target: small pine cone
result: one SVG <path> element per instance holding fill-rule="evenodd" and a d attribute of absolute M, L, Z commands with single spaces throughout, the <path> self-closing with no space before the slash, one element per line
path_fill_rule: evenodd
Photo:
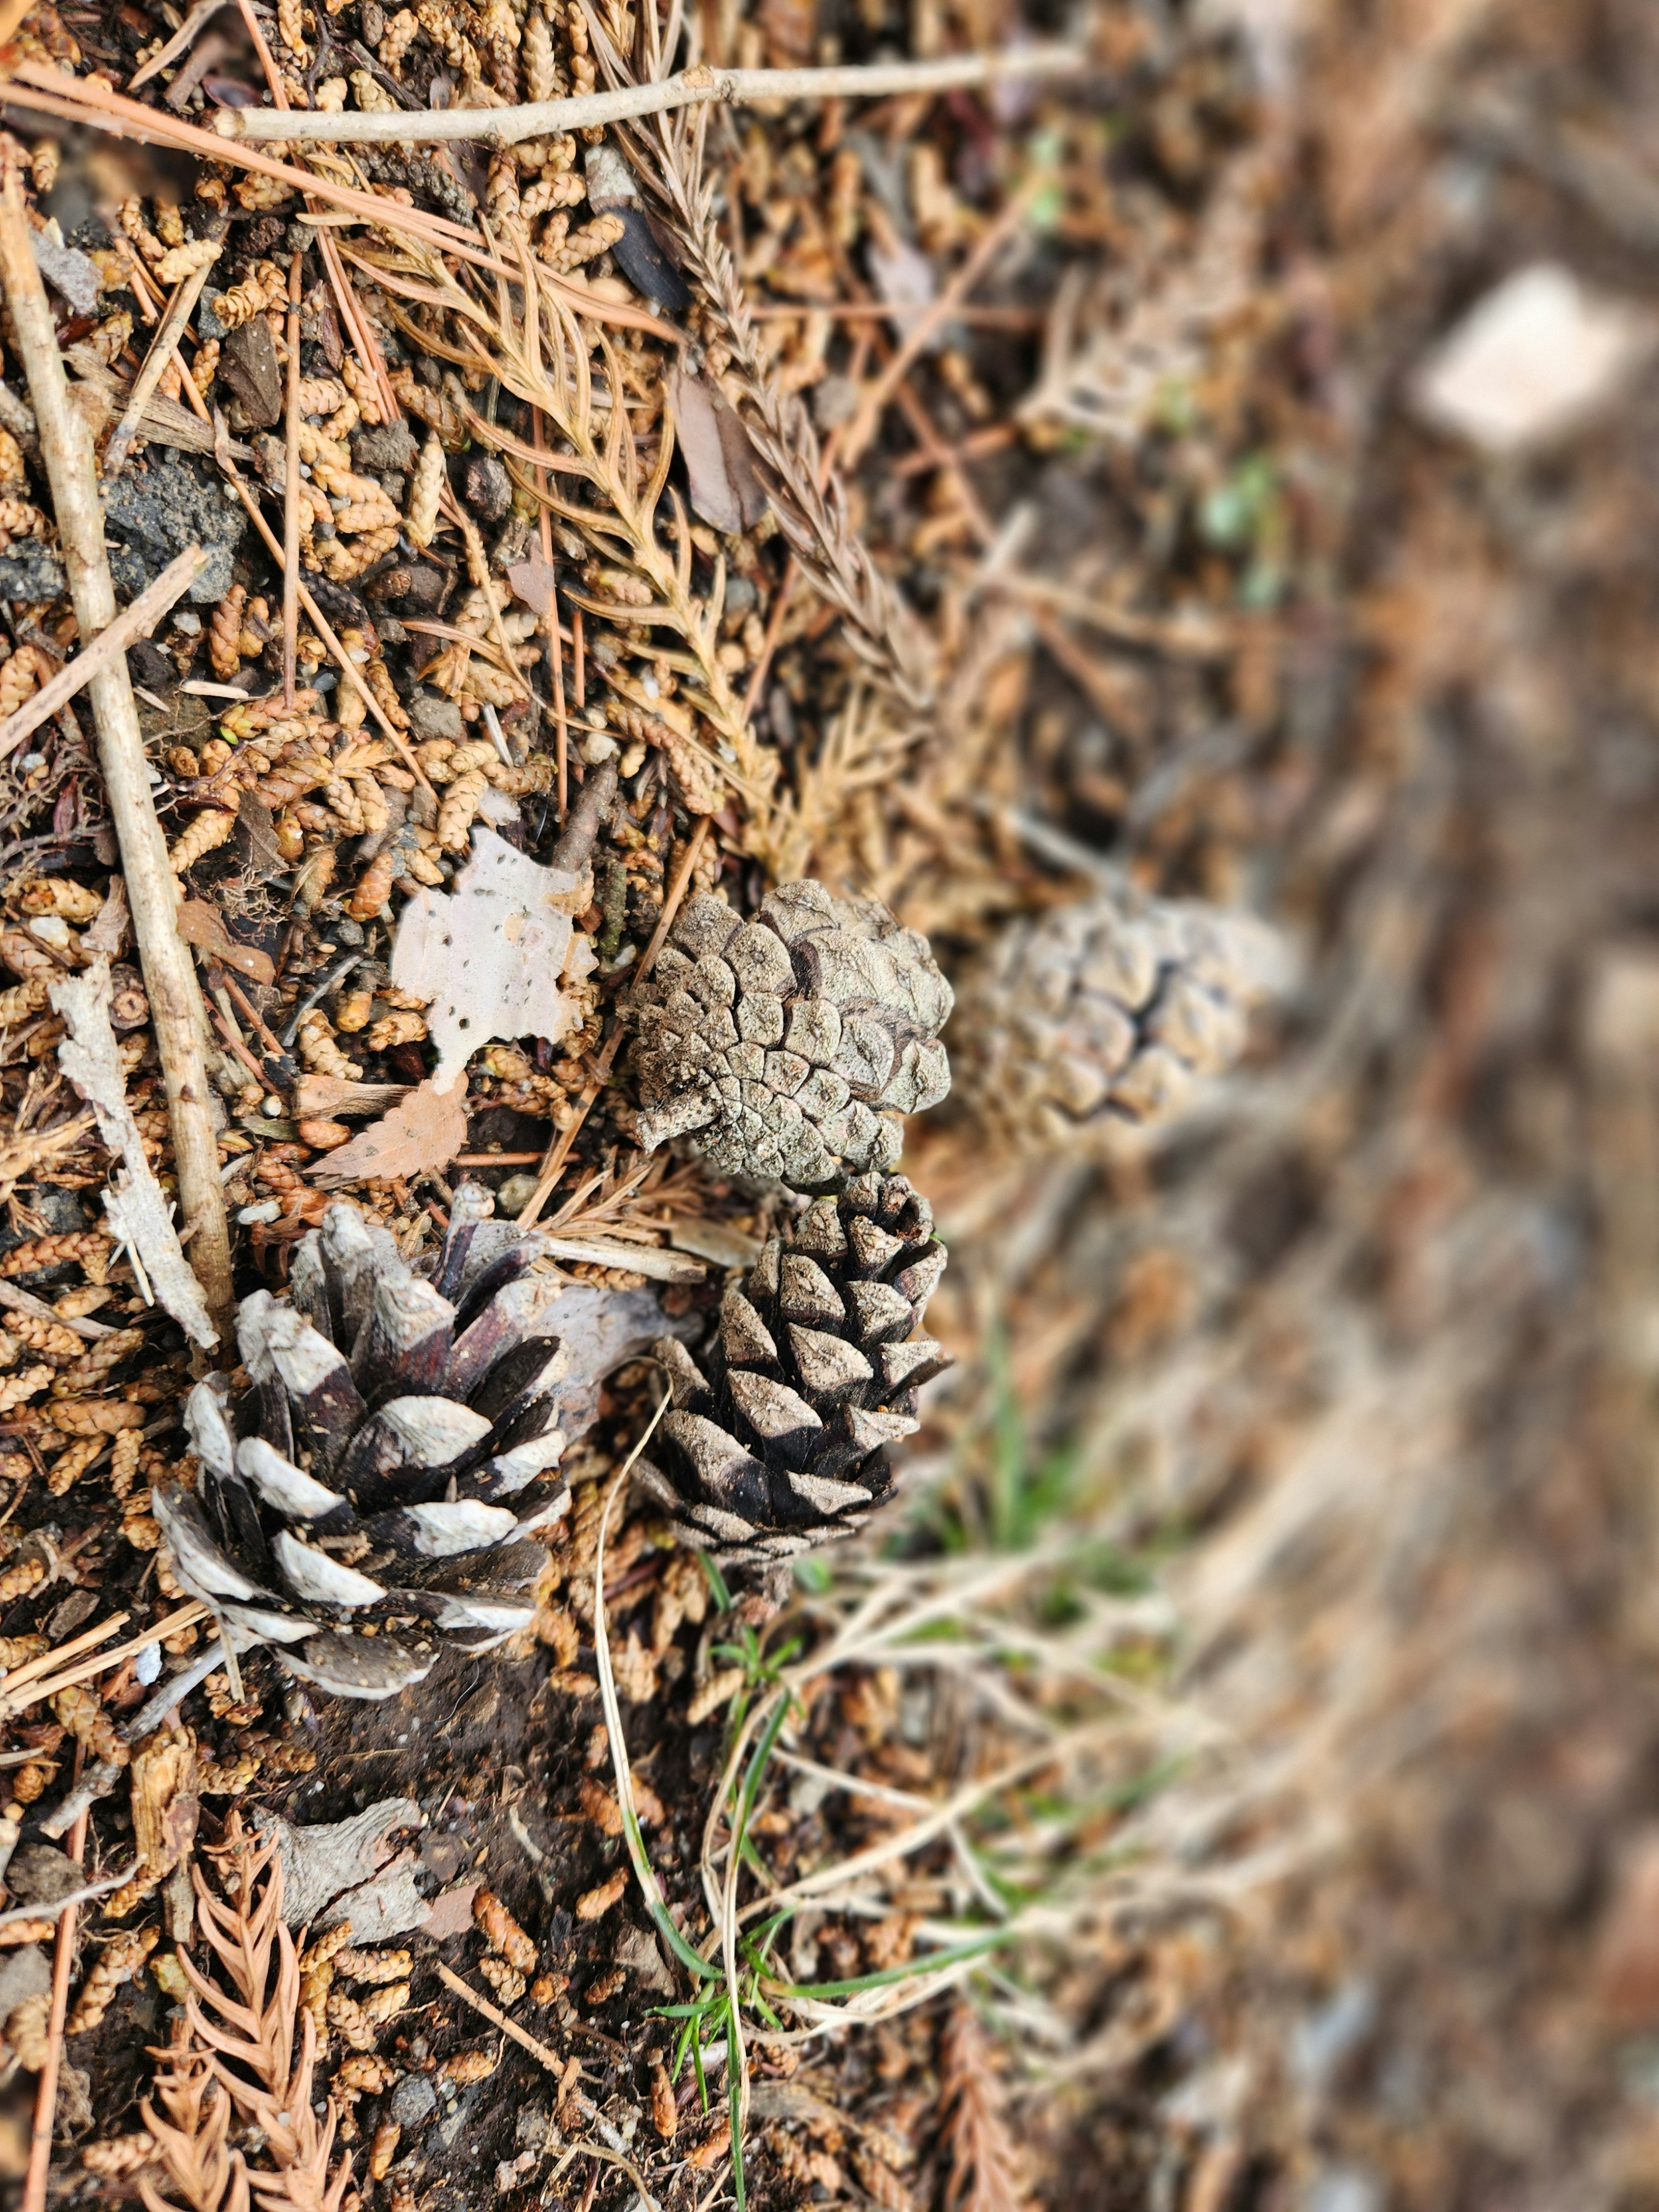
<path fill-rule="evenodd" d="M 169 850 L 169 862 L 173 873 L 181 876 L 207 854 L 228 841 L 234 831 L 238 817 L 234 808 L 210 806 L 198 814 Z"/>
<path fill-rule="evenodd" d="M 411 1012 L 394 1012 L 376 1021 L 369 1030 L 366 1040 L 366 1047 L 370 1052 L 383 1053 L 404 1043 L 423 1042 L 428 1035 L 427 1021 L 421 1013 Z"/>
<path fill-rule="evenodd" d="M 1187 1103 L 1197 1078 L 1222 1073 L 1237 1060 L 1246 1042 L 1249 1009 L 1267 994 L 1283 956 L 1273 932 L 1249 917 L 1127 893 L 1096 896 L 1010 926 L 967 974 L 951 1039 L 963 1064 L 963 1091 L 976 1112 L 1008 1139 L 1031 1150 L 1073 1147 L 1176 1112 Z"/>
<path fill-rule="evenodd" d="M 337 1045 L 330 1032 L 326 1016 L 315 1008 L 301 1021 L 297 1039 L 299 1055 L 307 1067 L 315 1073 L 348 1080 L 360 1080 L 363 1073 L 361 1065 L 349 1060 Z"/>
<path fill-rule="evenodd" d="M 309 53 L 304 41 L 303 28 L 303 12 L 301 0 L 277 0 L 277 20 L 279 37 L 284 48 L 297 58 L 302 65 L 308 64 Z"/>
<path fill-rule="evenodd" d="M 377 1987 L 407 1978 L 411 1970 L 411 1954 L 406 1949 L 379 1950 L 358 1950 L 347 1945 L 335 1954 L 334 1962 L 338 1974 L 361 1986 Z"/>
<path fill-rule="evenodd" d="M 240 665 L 240 643 L 247 594 L 246 586 L 234 582 L 216 608 L 210 620 L 209 632 L 210 659 L 216 676 L 222 683 L 230 683 Z"/>
<path fill-rule="evenodd" d="M 504 2008 L 511 2009 L 523 1996 L 527 1985 L 525 1975 L 507 1964 L 504 1960 L 487 1954 L 478 1960 L 478 1972 L 495 1990 L 497 2001 Z"/>
<path fill-rule="evenodd" d="M 79 1358 L 83 1350 L 83 1340 L 61 1323 L 24 1312 L 14 1312 L 9 1318 L 9 1331 L 38 1355 L 59 1368 Z"/>
<path fill-rule="evenodd" d="M 373 374 L 352 356 L 347 354 L 341 366 L 341 375 L 350 394 L 357 402 L 362 423 L 370 427 L 380 425 L 384 419 L 378 387 Z"/>
<path fill-rule="evenodd" d="M 321 80 L 316 87 L 314 106 L 319 112 L 338 112 L 344 111 L 349 88 L 347 80 L 342 76 Z M 331 6 L 329 13 L 336 12 Z"/>
<path fill-rule="evenodd" d="M 523 28 L 521 58 L 526 99 L 531 102 L 544 102 L 558 95 L 562 82 L 556 65 L 552 36 L 545 16 L 539 8 L 532 8 L 526 15 Z"/>
<path fill-rule="evenodd" d="M 638 1118 L 638 1140 L 646 1150 L 696 1131 L 698 1147 L 723 1174 L 777 1177 L 799 1190 L 821 1190 L 866 1170 L 891 1169 L 902 1146 L 902 1116 L 936 1104 L 949 1089 L 949 1066 L 938 1036 L 951 1008 L 951 994 L 921 934 L 901 927 L 875 901 L 839 901 L 811 880 L 780 887 L 747 924 L 715 896 L 702 894 L 687 902 L 643 989 L 632 1062 L 646 1109 Z"/>
<path fill-rule="evenodd" d="M 21 2065 L 27 2071 L 39 2073 L 46 2063 L 52 2042 L 48 2032 L 52 2000 L 49 1993 L 27 1997 L 14 2008 L 4 2023 L 4 2036 Z"/>
<path fill-rule="evenodd" d="M 620 215 L 605 212 L 569 234 L 550 252 L 544 242 L 540 256 L 556 274 L 566 274 L 608 252 L 623 236 L 627 224 Z"/>
<path fill-rule="evenodd" d="M 47 976 L 43 973 L 31 976 L 18 985 L 0 992 L 0 1031 L 13 1027 L 44 1008 L 47 1004 L 49 983 Z"/>
<path fill-rule="evenodd" d="M 378 498 L 346 499 L 332 509 L 335 531 L 342 536 L 358 536 L 368 532 L 390 530 L 395 537 L 402 520 L 393 502 L 381 491 Z"/>
<path fill-rule="evenodd" d="M 49 1638 L 39 1634 L 24 1634 L 0 1638 L 0 1668 L 10 1670 L 50 1649 Z"/>
<path fill-rule="evenodd" d="M 47 1477 L 47 1489 L 52 1496 L 64 1496 L 105 1448 L 104 1440 L 97 1437 L 88 1437 L 72 1441 L 53 1462 Z M 140 1432 L 137 1431 L 122 1431 L 123 1437 L 131 1437 L 136 1446 Z"/>
<path fill-rule="evenodd" d="M 467 851 L 471 825 L 477 813 L 489 781 L 483 769 L 477 768 L 459 776 L 448 786 L 440 806 L 435 829 L 441 849 L 457 855 Z"/>
<path fill-rule="evenodd" d="M 399 854 L 390 846 L 375 857 L 365 869 L 347 905 L 349 916 L 359 921 L 372 919 L 386 906 L 397 873 Z M 341 1025 L 337 1013 L 337 1025 Z"/>
<path fill-rule="evenodd" d="M 473 1903 L 473 1920 L 492 1949 L 502 1956 L 510 1966 L 526 1974 L 534 1972 L 538 1958 L 535 1943 L 496 1893 L 486 1888 L 478 1891 Z"/>
<path fill-rule="evenodd" d="M 521 195 L 521 213 L 527 221 L 555 210 L 567 210 L 580 204 L 586 197 L 586 179 L 577 173 L 568 171 L 545 173 Z"/>
<path fill-rule="evenodd" d="M 204 342 L 198 350 L 190 374 L 198 392 L 204 398 L 207 395 L 217 374 L 222 343 L 216 339 Z"/>
<path fill-rule="evenodd" d="M 468 2086 L 489 2078 L 495 2072 L 500 2062 L 500 2052 L 487 2049 L 476 2049 L 456 2053 L 441 2062 L 438 2070 L 443 2077 L 460 2086 Z"/>
<path fill-rule="evenodd" d="M 434 432 L 423 447 L 410 480 L 404 529 L 411 543 L 422 549 L 429 545 L 436 529 L 440 497 L 445 480 L 445 454 L 440 440 Z M 0 684 L 3 684 L 3 672 L 0 670 Z"/>
<path fill-rule="evenodd" d="M 124 2179 L 160 2159 L 161 2154 L 155 2140 L 144 2130 L 135 2134 L 106 2139 L 88 2145 L 82 2153 L 82 2169 L 101 2179 Z"/>
<path fill-rule="evenodd" d="M 379 57 L 384 67 L 396 78 L 401 79 L 403 60 L 419 32 L 419 21 L 414 12 L 407 8 L 400 9 L 387 23 L 379 46 Z"/>
<path fill-rule="evenodd" d="M 9 495 L 20 494 L 26 489 L 27 480 L 21 449 L 10 432 L 0 429 L 0 493 Z"/>
<path fill-rule="evenodd" d="M 120 1934 L 106 1948 L 89 1973 L 65 2027 L 65 2034 L 75 2035 L 90 2031 L 100 2023 L 116 1991 L 141 1969 L 160 1940 L 161 1930 L 155 1927 Z"/>
<path fill-rule="evenodd" d="M 397 2079 L 397 2069 L 388 2062 L 374 2054 L 350 2057 L 343 2060 L 335 2072 L 333 2079 L 337 2087 L 369 2094 L 380 2094 Z"/>
<path fill-rule="evenodd" d="M 389 2172 L 398 2147 L 402 2131 L 400 2123 L 387 2118 L 380 2123 L 373 2137 L 368 2159 L 368 2171 L 371 2180 L 383 2180 Z"/>
<path fill-rule="evenodd" d="M 56 183 L 61 159 L 61 150 L 56 141 L 44 138 L 33 147 L 29 156 L 31 177 L 37 196 L 43 198 L 50 195 Z"/>
<path fill-rule="evenodd" d="M 54 664 L 40 647 L 27 643 L 18 647 L 0 666 L 0 721 L 9 718 L 56 672 Z"/>
<path fill-rule="evenodd" d="M 927 1204 L 903 1177 L 860 1176 L 837 1198 L 815 1200 L 769 1242 L 739 1290 L 726 1295 L 714 1340 L 696 1359 L 675 1339 L 657 1346 L 674 1401 L 662 1424 L 647 1486 L 675 1514 L 680 1540 L 733 1564 L 765 1565 L 853 1532 L 894 1489 L 887 1448 L 916 1429 L 915 1389 L 947 1364 L 940 1346 L 916 1332 L 946 1261 Z"/>
<path fill-rule="evenodd" d="M 27 1558 L 15 1562 L 0 1571 L 0 1602 L 10 1603 L 34 1590 L 46 1579 L 46 1571 L 44 1562 L 36 1558 Z"/>
<path fill-rule="evenodd" d="M 0 1415 L 8 1414 L 48 1387 L 55 1376 L 55 1370 L 49 1366 L 38 1365 L 0 1380 Z"/>
<path fill-rule="evenodd" d="M 221 249 L 219 242 L 206 238 L 171 246 L 155 265 L 155 276 L 161 283 L 170 286 L 180 283 L 216 260 Z"/>
<path fill-rule="evenodd" d="M 299 382 L 298 393 L 299 410 L 302 416 L 322 416 L 331 415 L 340 406 L 348 396 L 343 383 L 337 378 L 301 378 Z"/>
<path fill-rule="evenodd" d="M 373 2051 L 378 2040 L 378 2028 L 363 2007 L 344 1992 L 333 1990 L 326 1998 L 326 2017 L 328 2025 L 338 2033 L 351 2051 L 361 2052 Z"/>
<path fill-rule="evenodd" d="M 84 1231 L 48 1234 L 18 1245 L 0 1257 L 0 1278 L 15 1279 L 68 1264 L 80 1264 L 93 1279 L 101 1280 L 112 1244 L 112 1238 L 104 1231 Z"/>

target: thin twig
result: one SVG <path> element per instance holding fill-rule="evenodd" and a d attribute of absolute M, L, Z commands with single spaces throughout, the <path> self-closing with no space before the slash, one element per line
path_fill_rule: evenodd
<path fill-rule="evenodd" d="M 175 353 L 179 340 L 215 264 L 211 260 L 181 282 L 151 343 L 121 417 L 105 449 L 102 473 L 106 485 L 117 477 L 124 466 L 146 406 Z"/>
<path fill-rule="evenodd" d="M 284 535 L 283 624 L 283 672 L 284 707 L 291 711 L 295 702 L 298 628 L 300 463 L 299 444 L 300 325 L 302 255 L 297 252 L 290 258 L 287 323 L 288 360 L 285 417 Z"/>
<path fill-rule="evenodd" d="M 477 1995 L 465 1980 L 441 1961 L 436 1963 L 436 1971 L 440 1979 L 477 2012 L 517 2043 L 552 2075 L 562 2079 L 565 2063 L 550 2048 L 524 2030 L 492 2003 Z"/>
<path fill-rule="evenodd" d="M 220 1340 L 226 1340 L 233 1302 L 228 1234 L 204 1052 L 208 1021 L 191 957 L 176 927 L 176 887 L 150 790 L 144 745 L 125 660 L 118 656 L 95 672 L 88 686 L 98 733 L 100 762 L 114 822 L 166 1086 L 179 1198 L 193 1236 L 189 1256 Z M 118 619 L 89 431 L 71 401 L 52 313 L 32 249 L 20 171 L 13 157 L 0 192 L 0 270 L 29 388 L 81 638 L 93 641 Z"/>
<path fill-rule="evenodd" d="M 108 1875 L 51 1902 L 35 1901 L 0 1911 L 0 1928 L 33 1920 L 58 1920 L 64 1912 L 111 1892 L 130 1880 L 138 1866 L 137 1862 L 118 1873 Z"/>
<path fill-rule="evenodd" d="M 218 135 L 230 140 L 300 140 L 356 143 L 469 140 L 495 145 L 715 102 L 744 105 L 767 100 L 863 98 L 965 88 L 1012 78 L 1076 76 L 1088 70 L 1088 55 L 1079 47 L 1051 46 L 899 63 L 788 70 L 716 70 L 702 65 L 653 83 L 491 110 L 455 109 L 427 112 L 271 113 L 255 108 L 219 110 Z"/>
<path fill-rule="evenodd" d="M 53 716 L 98 673 L 124 654 L 137 638 L 149 636 L 159 621 L 206 567 L 210 556 L 198 545 L 187 548 L 104 630 L 0 726 L 0 759 L 7 756 L 44 721 Z"/>

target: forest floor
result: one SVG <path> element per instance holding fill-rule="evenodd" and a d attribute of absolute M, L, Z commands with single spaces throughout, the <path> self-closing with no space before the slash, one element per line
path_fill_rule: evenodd
<path fill-rule="evenodd" d="M 253 29 L 298 105 L 440 108 L 602 87 L 643 68 L 630 10 L 383 10 L 374 1 L 193 17 L 192 46 L 136 88 L 173 142 L 143 149 L 90 125 L 185 18 L 167 3 L 34 9 L 7 73 L 71 69 L 83 104 L 6 106 L 41 215 L 58 225 L 53 308 L 100 442 L 118 418 L 174 277 L 163 254 L 230 218 L 200 319 L 146 422 L 142 458 L 105 486 L 125 599 L 193 540 L 217 565 L 128 659 L 208 998 L 237 1291 L 277 1287 L 336 1188 L 384 1223 L 406 1257 L 439 1241 L 463 1176 L 541 1221 L 574 1281 L 659 1291 L 693 1322 L 776 1218 L 777 1195 L 635 1147 L 623 1008 L 669 907 L 813 874 L 922 930 L 959 987 L 1021 920 L 1126 878 L 1270 920 L 1289 950 L 1240 1065 L 1181 1115 L 1108 1144 L 1024 1132 L 1018 1098 L 988 1097 L 961 1015 L 957 1092 L 906 1132 L 951 1262 L 927 1326 L 955 1356 L 926 1396 L 896 1502 L 856 1544 L 814 1555 L 781 1613 L 732 1593 L 615 1480 L 655 1402 L 647 1369 L 614 1378 L 568 1456 L 571 1494 L 532 1630 L 381 1705 L 313 1692 L 245 1656 L 240 1696 L 222 1674 L 75 1826 L 50 1818 L 151 1693 L 126 1660 L 49 1705 L 4 1703 L 15 1904 L 54 1901 L 64 1844 L 96 1880 L 172 1818 L 208 1897 L 229 1899 L 237 1835 L 367 1819 L 350 1949 L 275 1994 L 321 2029 L 349 2185 L 390 2211 L 1636 2212 L 1659 2201 L 1659 21 L 1639 0 L 1221 0 L 1099 6 L 1063 26 L 996 0 L 698 11 L 701 51 L 723 66 L 985 52 L 1063 33 L 1088 66 L 943 94 L 708 110 L 706 135 L 602 131 L 535 166 L 459 141 L 447 157 L 312 155 L 318 225 L 282 179 L 206 163 L 179 132 L 261 97 Z M 84 694 L 0 761 L 0 1638 L 9 1670 L 123 1612 L 124 1642 L 178 1609 L 145 1487 L 176 1467 L 191 1348 L 98 1229 L 110 1158 L 58 1064 L 47 984 L 102 947 L 131 1105 L 165 1180 L 169 1133 Z M 201 1900 L 153 1857 L 153 1878 L 0 1955 L 0 2176 L 23 2186 L 43 2070 L 57 2067 L 51 2201 L 118 2202 L 161 2186 L 140 2106 L 205 1957 Z M 453 879 L 475 823 L 545 860 L 587 779 L 615 766 L 622 801 L 577 865 L 595 963 L 551 1036 L 474 1054 L 459 1127 L 423 1120 L 434 1050 L 420 1003 L 391 980 L 402 901 Z M 7 330 L 0 717 L 49 677 L 75 641 Z M 422 224 L 524 235 L 626 428 L 528 364 L 490 271 Z M 245 513 L 280 541 L 290 256 L 314 399 L 300 691 L 283 708 L 283 576 Z M 763 1954 L 690 1982 L 633 1870 L 640 1850 L 693 1948 L 769 1893 L 789 1904 Z M 1448 337 L 1521 272 L 1554 270 L 1530 325 L 1452 392 Z M 591 155 L 678 163 L 716 190 L 680 227 L 612 197 Z M 318 2203 L 270 2130 L 236 2133 L 272 2201 Z M 337 198 L 366 183 L 388 201 L 377 227 Z"/>

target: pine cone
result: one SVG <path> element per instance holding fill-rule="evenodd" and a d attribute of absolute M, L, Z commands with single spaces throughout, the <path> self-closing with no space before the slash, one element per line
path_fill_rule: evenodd
<path fill-rule="evenodd" d="M 1139 897 L 1127 892 L 1097 896 L 1009 926 L 964 978 L 952 1033 L 963 1092 L 977 1113 L 1018 1144 L 1031 1149 L 1068 1148 L 1091 1134 L 1170 1115 L 1186 1103 L 1196 1078 L 1221 1072 L 1236 1061 L 1247 1039 L 1249 1009 L 1265 996 L 1281 949 L 1274 933 L 1254 919 L 1191 903 Z"/>
<path fill-rule="evenodd" d="M 840 901 L 809 879 L 774 890 L 747 924 L 720 900 L 702 894 L 687 902 L 643 990 L 632 1061 L 646 1109 L 638 1117 L 638 1140 L 648 1152 L 670 1139 L 697 1131 L 699 1147 L 724 1174 L 777 1178 L 805 1192 L 830 1189 L 854 1174 L 891 1169 L 902 1149 L 902 1116 L 936 1104 L 949 1090 L 949 1066 L 938 1036 L 951 1012 L 951 994 L 924 939 L 872 901 Z"/>
<path fill-rule="evenodd" d="M 915 1333 L 947 1261 L 926 1200 L 902 1178 L 869 1174 L 853 1180 L 837 1198 L 818 1198 L 766 1244 L 740 1289 L 726 1295 L 715 1338 L 698 1359 L 672 1338 L 655 1346 L 673 1395 L 643 1480 L 673 1514 L 681 1541 L 708 1549 L 720 1563 L 763 1565 L 854 1532 L 894 1489 L 886 1448 L 915 1431 L 915 1389 L 948 1364 L 939 1345 Z"/>
<path fill-rule="evenodd" d="M 185 1417 L 201 1471 L 195 1491 L 154 1486 L 152 1509 L 171 1547 L 178 1581 L 210 1607 L 238 1647 L 269 1641 L 291 1671 L 338 1695 L 383 1698 L 422 1679 L 445 1638 L 484 1651 L 528 1623 L 544 1547 L 523 1540 L 566 1512 L 569 1495 L 562 1478 L 520 1513 L 514 1502 L 593 1419 L 602 1375 L 646 1349 L 664 1325 L 653 1295 L 565 1284 L 531 1272 L 543 1240 L 486 1218 L 494 1200 L 477 1186 L 461 1187 L 441 1251 L 422 1269 L 402 1261 L 388 1232 L 339 1200 L 296 1248 L 287 1300 L 258 1291 L 240 1304 L 236 1333 L 252 1389 L 234 1405 L 222 1375 L 195 1386 Z"/>

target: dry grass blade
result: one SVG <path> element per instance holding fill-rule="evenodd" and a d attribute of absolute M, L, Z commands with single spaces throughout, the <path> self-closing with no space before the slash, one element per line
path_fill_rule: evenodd
<path fill-rule="evenodd" d="M 969 2006 L 960 2002 L 949 2017 L 942 2039 L 940 2069 L 951 2166 L 944 2193 L 944 2212 L 1028 2212 L 1030 2201 L 1021 2185 L 1021 2158 L 1007 2118 L 1003 2082 L 996 2069 L 994 2048 Z"/>

